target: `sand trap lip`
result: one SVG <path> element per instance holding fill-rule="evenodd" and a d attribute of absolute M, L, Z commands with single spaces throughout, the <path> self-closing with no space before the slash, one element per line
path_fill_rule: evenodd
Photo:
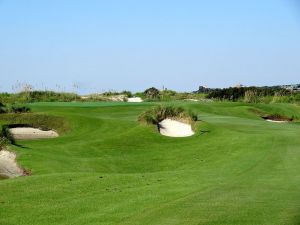
<path fill-rule="evenodd" d="M 128 102 L 138 102 L 136 103 L 140 102 L 143 102 L 142 98 L 138 97 L 130 97 L 132 98 L 128 98 L 127 101 Z"/>
<path fill-rule="evenodd" d="M 25 175 L 25 171 L 18 166 L 15 160 L 16 159 L 16 155 L 15 153 L 2 149 L 4 150 L 0 150 L 0 176 L 4 178 L 12 178 L 21 176 Z"/>
<path fill-rule="evenodd" d="M 18 127 L 14 128 L 10 128 L 9 131 L 13 138 L 17 140 L 26 140 L 39 139 L 50 138 L 54 138 L 59 136 L 57 132 L 53 130 L 51 130 L 45 131 L 37 128 L 27 127 Z"/>
<path fill-rule="evenodd" d="M 194 135 L 194 133 L 190 124 L 185 123 L 170 119 L 165 119 L 158 124 L 159 130 L 162 135 L 172 137 L 186 137 Z"/>

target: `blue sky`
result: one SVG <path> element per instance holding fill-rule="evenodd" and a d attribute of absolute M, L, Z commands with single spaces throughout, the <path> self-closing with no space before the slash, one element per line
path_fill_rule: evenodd
<path fill-rule="evenodd" d="M 0 0 L 0 91 L 11 91 L 11 87 L 18 81 L 30 83 L 36 88 L 57 88 L 70 91 L 74 83 L 78 84 L 80 93 L 97 92 L 107 90 L 124 90 L 141 91 L 151 86 L 162 87 L 183 91 L 196 90 L 199 85 L 206 85 L 210 87 L 225 87 L 241 83 L 247 85 L 266 85 L 300 83 L 300 6 L 296 0 L 209 0 L 153 0 L 149 1 L 133 0 L 85 1 L 67 0 L 25 0 Z"/>

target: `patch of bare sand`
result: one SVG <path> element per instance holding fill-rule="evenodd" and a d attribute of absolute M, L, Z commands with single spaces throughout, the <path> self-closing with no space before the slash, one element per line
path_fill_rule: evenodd
<path fill-rule="evenodd" d="M 128 98 L 127 101 L 128 102 L 137 102 L 135 103 L 143 102 L 142 98 L 138 97 L 130 97 L 132 98 Z"/>
<path fill-rule="evenodd" d="M 24 170 L 17 165 L 16 160 L 16 154 L 12 152 L 11 152 L 4 149 L 0 150 L 0 177 L 7 178 L 12 178 L 20 176 L 26 175 L 26 174 L 25 170 Z"/>
<path fill-rule="evenodd" d="M 190 124 L 185 123 L 170 119 L 165 119 L 158 124 L 159 130 L 162 135 L 172 137 L 186 137 L 194 135 L 194 132 Z"/>
<path fill-rule="evenodd" d="M 50 138 L 54 138 L 59 136 L 57 132 L 52 130 L 45 131 L 40 129 L 28 127 L 19 127 L 15 128 L 10 128 L 9 131 L 12 135 L 14 139 L 19 140 L 24 140 L 37 139 Z"/>

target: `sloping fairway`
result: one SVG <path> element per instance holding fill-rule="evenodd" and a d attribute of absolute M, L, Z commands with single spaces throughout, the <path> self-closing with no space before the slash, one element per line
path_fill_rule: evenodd
<path fill-rule="evenodd" d="M 173 138 L 161 136 L 154 126 L 141 125 L 137 121 L 138 115 L 154 105 L 149 103 L 136 104 L 124 103 L 40 103 L 31 105 L 33 111 L 64 117 L 70 123 L 70 131 L 56 139 L 25 141 L 17 142 L 18 146 L 9 147 L 18 154 L 18 162 L 24 167 L 32 170 L 32 176 L 4 180 L 0 180 L 0 225 L 7 225 L 120 225 L 247 225 L 300 225 L 300 127 L 298 123 L 276 124 L 264 121 L 253 112 L 260 111 L 300 117 L 300 107 L 286 104 L 250 105 L 239 103 L 175 103 L 194 110 L 202 121 L 194 136 L 185 138 Z"/>

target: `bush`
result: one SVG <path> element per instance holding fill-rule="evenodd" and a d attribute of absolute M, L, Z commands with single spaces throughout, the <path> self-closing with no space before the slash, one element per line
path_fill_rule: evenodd
<path fill-rule="evenodd" d="M 185 109 L 181 107 L 169 106 L 161 106 L 161 105 L 148 110 L 139 116 L 139 121 L 141 122 L 145 122 L 149 124 L 157 124 L 163 120 L 167 118 L 171 118 L 191 123 L 193 121 L 197 121 L 197 119 L 198 119 L 196 114 L 190 111 L 186 111 Z"/>
<path fill-rule="evenodd" d="M 160 91 L 154 87 L 152 87 L 150 88 L 145 90 L 144 92 L 145 96 L 149 99 L 159 99 L 160 97 Z"/>
<path fill-rule="evenodd" d="M 5 113 L 6 111 L 5 105 L 0 102 L 0 113 Z"/>
<path fill-rule="evenodd" d="M 26 113 L 30 112 L 30 108 L 26 106 L 12 106 L 8 111 L 8 112 L 13 113 Z"/>

